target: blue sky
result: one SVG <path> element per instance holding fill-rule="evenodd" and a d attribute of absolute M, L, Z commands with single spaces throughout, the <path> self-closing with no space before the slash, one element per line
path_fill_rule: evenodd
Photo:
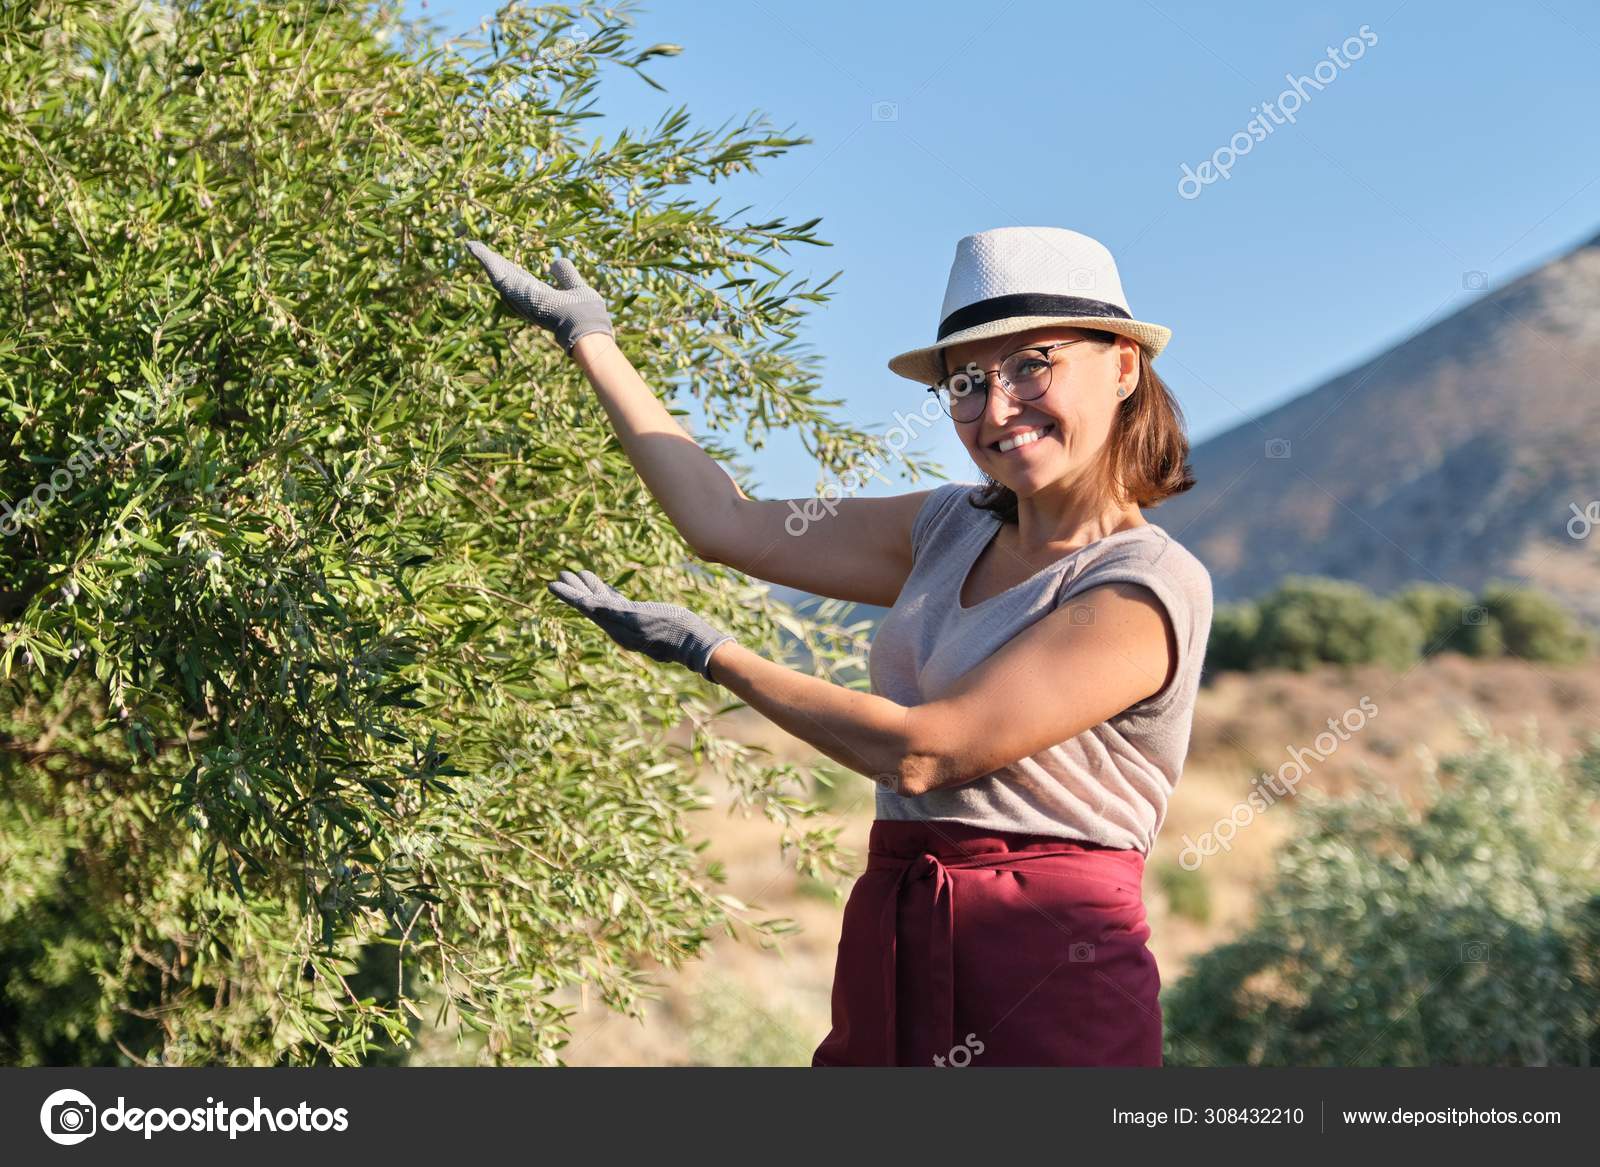
<path fill-rule="evenodd" d="M 802 339 L 822 358 L 824 395 L 844 399 L 851 420 L 877 430 L 921 404 L 921 389 L 886 370 L 888 356 L 931 341 L 956 239 L 1008 224 L 1063 226 L 1097 237 L 1113 251 L 1133 313 L 1175 332 L 1156 366 L 1176 392 L 1197 442 L 1310 388 L 1467 304 L 1483 278 L 1492 289 L 1600 232 L 1600 8 L 1573 0 L 1538 0 L 1518 8 L 1386 0 L 1378 4 L 1182 3 L 1175 0 L 1098 5 L 1022 0 L 986 4 L 749 0 L 663 0 L 634 10 L 638 43 L 675 42 L 685 51 L 647 68 L 666 94 L 619 70 L 600 88 L 598 133 L 649 127 L 665 108 L 687 103 L 694 123 L 709 129 L 759 110 L 777 127 L 814 140 L 754 174 L 706 190 L 759 220 L 781 215 L 793 224 L 822 216 L 817 233 L 835 246 L 791 250 L 792 270 L 821 279 L 842 268 L 829 304 L 813 308 Z M 1294 114 L 1194 198 L 1180 197 L 1181 166 L 1199 167 L 1287 86 L 1286 73 L 1304 76 L 1365 26 L 1369 45 Z M 763 497 L 803 496 L 818 489 L 817 469 L 796 440 L 781 435 L 747 460 Z M 496 4 L 408 0 L 409 9 L 456 33 L 475 29 Z M 956 479 L 977 477 L 954 433 L 943 428 L 918 447 Z M 920 488 L 872 482 L 866 495 Z"/>

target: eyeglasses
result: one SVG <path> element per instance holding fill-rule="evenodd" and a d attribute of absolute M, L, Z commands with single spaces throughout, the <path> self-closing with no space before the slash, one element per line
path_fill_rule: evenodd
<path fill-rule="evenodd" d="M 1015 400 L 1021 402 L 1039 399 L 1049 389 L 1054 365 L 1050 355 L 1056 349 L 1081 342 L 1087 338 L 1072 340 L 1021 349 L 1007 356 L 994 371 L 1001 389 Z M 958 423 L 971 423 L 981 418 L 986 408 L 990 370 L 979 370 L 969 363 L 967 369 L 952 374 L 928 389 L 936 394 L 945 413 Z"/>

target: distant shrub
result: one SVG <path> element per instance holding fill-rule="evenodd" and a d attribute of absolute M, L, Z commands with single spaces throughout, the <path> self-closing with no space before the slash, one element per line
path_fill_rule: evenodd
<path fill-rule="evenodd" d="M 1260 625 L 1260 615 L 1255 603 L 1220 604 L 1215 607 L 1204 667 L 1208 673 L 1223 670 L 1247 670 L 1255 668 L 1255 647 Z"/>
<path fill-rule="evenodd" d="M 1391 599 L 1411 615 L 1422 631 L 1424 656 L 1446 651 L 1466 652 L 1471 633 L 1470 614 L 1475 605 L 1471 593 L 1459 587 L 1427 583 L 1417 583 L 1396 593 Z"/>
<path fill-rule="evenodd" d="M 1586 746 L 1574 760 L 1573 771 L 1578 780 L 1593 792 L 1596 797 L 1600 797 L 1600 733 L 1591 733 L 1588 738 Z"/>
<path fill-rule="evenodd" d="M 1487 586 L 1478 601 L 1491 619 L 1498 625 L 1505 654 L 1527 660 L 1554 663 L 1573 663 L 1586 657 L 1592 648 L 1589 634 L 1579 627 L 1571 615 L 1547 595 L 1519 585 L 1501 582 Z"/>
<path fill-rule="evenodd" d="M 1567 765 L 1534 743 L 1510 744 L 1469 719 L 1472 750 L 1445 761 L 1427 781 L 1425 807 L 1414 811 L 1392 794 L 1371 792 L 1337 800 L 1307 789 L 1298 798 L 1301 828 L 1281 852 L 1257 921 L 1244 936 L 1202 956 L 1165 999 L 1169 1063 L 1181 1065 L 1591 1065 L 1600 1059 L 1600 899 L 1594 875 L 1600 856 L 1600 742 Z"/>
<path fill-rule="evenodd" d="M 1493 583 L 1478 598 L 1460 587 L 1417 582 L 1389 597 L 1377 597 L 1357 583 L 1323 577 L 1290 575 L 1274 591 L 1255 600 L 1217 605 L 1204 667 L 1209 680 L 1219 671 L 1276 668 L 1303 670 L 1325 663 L 1350 664 L 1377 663 L 1404 669 L 1423 656 L 1451 650 L 1476 658 L 1508 656 L 1548 663 L 1570 663 L 1587 658 L 1594 649 L 1593 636 L 1551 597 L 1534 589 L 1510 583 Z"/>
<path fill-rule="evenodd" d="M 816 1040 L 811 1021 L 789 1008 L 751 995 L 733 976 L 711 974 L 696 994 L 690 1011 L 689 1038 L 691 1064 L 699 1066 L 744 1067 L 771 1066 L 808 1067 Z"/>
<path fill-rule="evenodd" d="M 1155 871 L 1158 884 L 1173 915 L 1204 924 L 1210 921 L 1212 908 L 1208 883 L 1198 869 L 1190 870 L 1175 862 L 1168 861 L 1159 865 Z"/>
<path fill-rule="evenodd" d="M 1357 583 L 1316 577 L 1289 576 L 1276 591 L 1259 602 L 1259 625 L 1253 651 L 1255 667 L 1282 667 L 1303 670 L 1324 662 L 1351 664 L 1379 662 L 1402 668 L 1419 658 L 1423 631 L 1405 608 L 1375 597 Z"/>
<path fill-rule="evenodd" d="M 1480 604 L 1475 601 L 1465 618 L 1461 642 L 1463 652 L 1468 656 L 1480 659 L 1497 658 L 1505 655 L 1505 639 L 1501 624 Z"/>

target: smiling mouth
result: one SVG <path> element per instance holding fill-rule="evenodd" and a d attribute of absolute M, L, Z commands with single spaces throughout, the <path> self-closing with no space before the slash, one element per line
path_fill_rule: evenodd
<path fill-rule="evenodd" d="M 1017 436 L 1004 438 L 988 444 L 990 449 L 1000 453 L 1007 453 L 1031 445 L 1055 431 L 1054 422 L 1045 425 L 1033 428 Z"/>

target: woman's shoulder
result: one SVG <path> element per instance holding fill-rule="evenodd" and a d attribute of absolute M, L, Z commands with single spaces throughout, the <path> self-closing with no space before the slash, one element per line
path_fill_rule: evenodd
<path fill-rule="evenodd" d="M 1191 681 L 1201 666 L 1213 619 L 1213 595 L 1210 574 L 1202 562 L 1170 533 L 1157 524 L 1147 523 L 1106 541 L 1101 554 L 1077 566 L 1058 593 L 1057 606 L 1093 588 L 1115 583 L 1135 584 L 1151 592 L 1166 614 L 1178 648 L 1172 683 L 1162 690 L 1127 710 L 1151 715 L 1169 707 L 1183 708 L 1176 695 L 1192 688 Z"/>
<path fill-rule="evenodd" d="M 1209 595 L 1211 587 L 1210 573 L 1201 560 L 1172 534 L 1159 524 L 1148 523 L 1144 526 L 1151 530 L 1153 537 L 1142 546 L 1149 554 L 1149 562 L 1175 576 L 1189 580 L 1198 586 L 1202 585 Z"/>
<path fill-rule="evenodd" d="M 922 548 L 931 541 L 935 541 L 955 527 L 985 514 L 965 501 L 983 488 L 981 484 L 961 481 L 943 483 L 929 492 L 913 522 L 912 539 L 914 553 L 920 555 Z"/>
<path fill-rule="evenodd" d="M 1162 585 L 1158 591 L 1208 616 L 1213 602 L 1212 581 L 1208 570 L 1199 558 L 1159 524 L 1145 523 L 1107 538 L 1080 562 L 1064 583 L 1060 597 L 1062 601 L 1091 587 L 1118 581 Z"/>

